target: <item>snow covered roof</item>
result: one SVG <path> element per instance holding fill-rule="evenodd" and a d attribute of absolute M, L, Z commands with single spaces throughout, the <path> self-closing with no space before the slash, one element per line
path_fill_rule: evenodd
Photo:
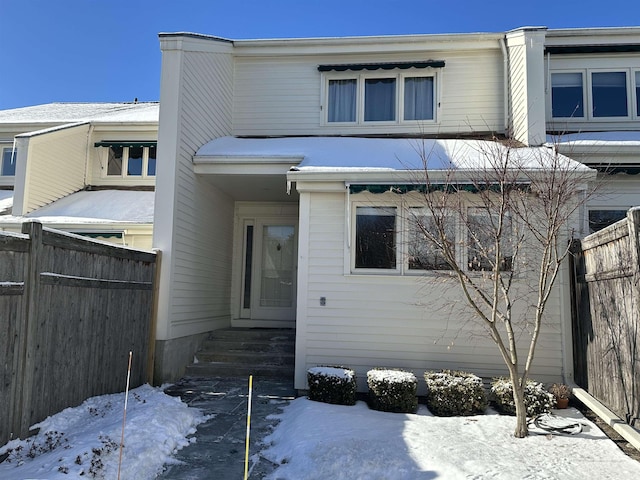
<path fill-rule="evenodd" d="M 11 212 L 11 209 L 13 205 L 13 194 L 14 194 L 13 190 L 0 190 L 0 215 L 4 215 Z"/>
<path fill-rule="evenodd" d="M 0 110 L 0 124 L 7 124 L 68 123 L 91 120 L 97 122 L 159 122 L 159 102 L 153 102 L 127 103 L 121 102 L 119 103 L 52 103 L 6 110 Z"/>
<path fill-rule="evenodd" d="M 249 159 L 263 159 L 267 162 L 290 160 L 293 170 L 304 172 L 321 171 L 325 172 L 356 171 L 395 171 L 422 170 L 426 167 L 423 159 L 427 159 L 427 168 L 431 170 L 480 170 L 487 167 L 490 159 L 507 154 L 508 148 L 500 142 L 479 140 L 395 138 L 322 137 L 251 138 L 221 137 L 206 144 L 199 149 L 194 158 L 198 163 L 234 162 Z M 511 149 L 508 153 L 514 167 L 533 170 L 545 168 L 554 155 L 553 149 L 546 147 L 524 147 Z M 572 167 L 577 171 L 589 169 L 567 157 L 561 156 L 561 161 L 576 164 Z"/>
<path fill-rule="evenodd" d="M 636 147 L 640 146 L 640 131 L 609 131 L 605 132 L 586 132 L 569 134 L 556 136 L 550 135 L 547 136 L 547 144 L 552 145 L 556 144 L 558 145 L 603 146 Z"/>
<path fill-rule="evenodd" d="M 82 191 L 74 193 L 36 210 L 23 217 L 4 216 L 0 218 L 1 223 L 21 223 L 27 218 L 38 218 L 44 223 L 74 223 L 101 224 L 119 222 L 123 222 L 140 224 L 153 223 L 155 193 L 151 191 L 107 190 L 99 190 L 95 191 Z"/>

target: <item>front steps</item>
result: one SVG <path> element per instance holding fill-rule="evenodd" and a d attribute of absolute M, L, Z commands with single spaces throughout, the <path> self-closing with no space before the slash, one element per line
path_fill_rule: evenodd
<path fill-rule="evenodd" d="M 262 377 L 284 377 L 293 378 L 294 374 L 295 340 L 295 329 L 245 328 L 227 328 L 211 332 L 209 338 L 204 341 L 200 349 L 195 355 L 196 361 L 187 367 L 186 375 L 204 377 L 247 377 L 251 375 Z"/>

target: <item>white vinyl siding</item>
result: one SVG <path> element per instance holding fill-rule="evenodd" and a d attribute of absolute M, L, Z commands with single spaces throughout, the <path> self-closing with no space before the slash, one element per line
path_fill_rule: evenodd
<path fill-rule="evenodd" d="M 202 42 L 196 39 L 185 39 L 187 51 L 168 50 L 163 52 L 163 60 L 180 70 L 163 69 L 165 88 L 180 88 L 170 93 L 171 102 L 162 103 L 158 155 L 159 170 L 156 179 L 156 207 L 154 245 L 162 250 L 171 251 L 170 268 L 163 269 L 164 274 L 161 278 L 161 292 L 166 295 L 160 306 L 158 335 L 160 339 L 171 339 L 204 332 L 230 324 L 230 297 L 233 231 L 233 200 L 211 185 L 205 178 L 197 176 L 193 170 L 192 157 L 199 147 L 214 138 L 231 134 L 231 105 L 233 73 L 233 62 L 230 54 L 225 53 L 228 43 L 221 42 L 210 45 L 214 51 L 190 51 L 192 45 L 194 50 L 201 50 Z M 163 127 L 167 128 L 168 136 L 163 136 Z M 174 170 L 163 167 L 173 165 Z"/>
<path fill-rule="evenodd" d="M 89 125 L 85 124 L 78 126 L 66 127 L 40 134 L 17 137 L 17 150 L 20 154 L 19 158 L 29 158 L 28 165 L 17 165 L 16 176 L 21 171 L 26 172 L 26 180 L 24 184 L 17 182 L 14 199 L 14 215 L 23 215 L 81 189 L 85 188 L 87 136 Z"/>
<path fill-rule="evenodd" d="M 497 41 L 494 47 L 472 51 L 427 51 L 429 58 L 443 59 L 447 65 L 443 68 L 411 70 L 416 76 L 437 74 L 435 89 L 438 95 L 435 101 L 437 125 L 432 121 L 398 122 L 367 122 L 346 126 L 341 122 L 334 124 L 326 121 L 327 82 L 317 68 L 319 64 L 337 63 L 334 56 L 305 56 L 277 58 L 236 57 L 235 64 L 233 119 L 233 135 L 305 135 L 370 134 L 453 133 L 499 131 L 504 127 L 502 57 Z M 412 61 L 424 54 L 398 55 L 345 55 L 339 57 L 340 63 L 392 62 Z M 408 71 L 402 70 L 403 75 L 409 75 Z M 385 76 L 378 71 L 377 76 Z"/>
<path fill-rule="evenodd" d="M 359 390 L 366 390 L 366 370 L 380 366 L 412 369 L 419 377 L 427 369 L 463 369 L 488 378 L 508 373 L 494 344 L 463 302 L 457 280 L 441 276 L 362 275 L 345 273 L 345 255 L 350 255 L 345 238 L 347 225 L 345 218 L 346 193 L 305 193 L 301 195 L 301 206 L 308 203 L 308 246 L 304 266 L 300 269 L 298 322 L 297 333 L 297 352 L 295 388 L 306 389 L 306 369 L 317 365 L 340 364 L 355 368 L 359 381 Z M 557 288 L 547 309 L 548 315 L 538 346 L 533 376 L 542 381 L 559 381 L 563 372 L 559 293 Z M 326 305 L 321 305 L 320 297 L 325 297 Z"/>

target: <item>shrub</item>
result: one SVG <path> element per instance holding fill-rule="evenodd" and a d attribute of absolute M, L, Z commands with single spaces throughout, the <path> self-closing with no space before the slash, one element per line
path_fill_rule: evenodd
<path fill-rule="evenodd" d="M 356 401 L 356 376 L 354 370 L 346 367 L 336 366 L 319 366 L 308 369 L 307 373 L 307 377 L 309 388 L 309 399 L 316 401 L 333 404 L 346 405 L 355 405 Z"/>
<path fill-rule="evenodd" d="M 367 381 L 369 389 L 369 395 L 370 405 L 373 409 L 387 412 L 406 413 L 414 413 L 417 409 L 417 380 L 413 373 L 401 370 L 389 369 L 384 369 L 380 368 L 367 371 Z"/>
<path fill-rule="evenodd" d="M 429 409 L 434 415 L 441 416 L 473 415 L 484 412 L 487 406 L 487 398 L 481 378 L 473 374 L 459 371 L 444 370 L 440 372 L 427 371 L 424 375 L 427 387 L 426 402 Z"/>
<path fill-rule="evenodd" d="M 553 395 L 547 392 L 544 388 L 543 384 L 532 380 L 527 380 L 524 393 L 525 395 L 525 404 L 528 416 L 532 417 L 544 413 L 549 412 L 556 402 Z M 493 380 L 491 388 L 491 401 L 499 412 L 504 414 L 515 415 L 516 412 L 513 397 L 513 389 L 510 380 L 505 378 L 497 378 Z"/>

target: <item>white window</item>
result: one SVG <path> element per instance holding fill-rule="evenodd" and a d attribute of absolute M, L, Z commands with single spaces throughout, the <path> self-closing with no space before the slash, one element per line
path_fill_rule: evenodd
<path fill-rule="evenodd" d="M 107 147 L 108 149 L 106 163 L 106 177 L 138 177 L 142 178 L 153 177 L 156 175 L 156 146 L 138 146 L 134 145 L 130 146 L 118 145 L 114 144 Z"/>
<path fill-rule="evenodd" d="M 356 209 L 355 236 L 355 269 L 386 270 L 396 270 L 397 246 L 396 238 L 397 230 L 397 207 L 375 206 L 369 207 L 359 206 Z"/>
<path fill-rule="evenodd" d="M 433 215 L 427 208 L 375 204 L 354 201 L 355 212 L 353 216 L 352 269 L 355 273 L 375 273 L 416 274 L 432 271 L 444 271 L 453 270 L 442 249 L 450 252 L 458 265 L 470 272 L 492 271 L 496 260 L 496 250 L 495 233 L 497 218 L 484 208 L 471 207 L 466 210 L 465 218 L 454 212 Z M 503 220 L 503 233 L 500 240 L 500 256 L 497 260 L 499 270 L 504 271 L 513 270 L 513 222 L 510 215 L 506 215 Z"/>
<path fill-rule="evenodd" d="M 551 72 L 551 118 L 565 119 L 569 118 L 583 120 L 588 119 L 609 120 L 637 118 L 640 114 L 640 72 L 627 69 L 601 70 L 590 69 L 578 71 Z"/>
<path fill-rule="evenodd" d="M 325 86 L 326 123 L 335 123 L 368 124 L 378 122 L 395 123 L 436 121 L 436 74 L 399 73 L 395 74 L 378 74 L 368 73 L 355 75 L 327 75 Z"/>
<path fill-rule="evenodd" d="M 3 147 L 2 150 L 2 156 L 0 168 L 0 176 L 15 176 L 16 166 L 17 151 L 12 147 Z"/>
<path fill-rule="evenodd" d="M 428 210 L 420 208 L 411 208 L 408 220 L 407 259 L 408 270 L 452 270 L 450 265 L 443 254 L 443 246 L 448 250 L 456 254 L 456 233 L 455 218 L 451 215 L 440 216 L 436 219 Z M 442 245 L 442 235 L 438 234 L 441 229 L 444 233 L 446 246 Z M 444 223 L 438 226 L 439 221 Z"/>

